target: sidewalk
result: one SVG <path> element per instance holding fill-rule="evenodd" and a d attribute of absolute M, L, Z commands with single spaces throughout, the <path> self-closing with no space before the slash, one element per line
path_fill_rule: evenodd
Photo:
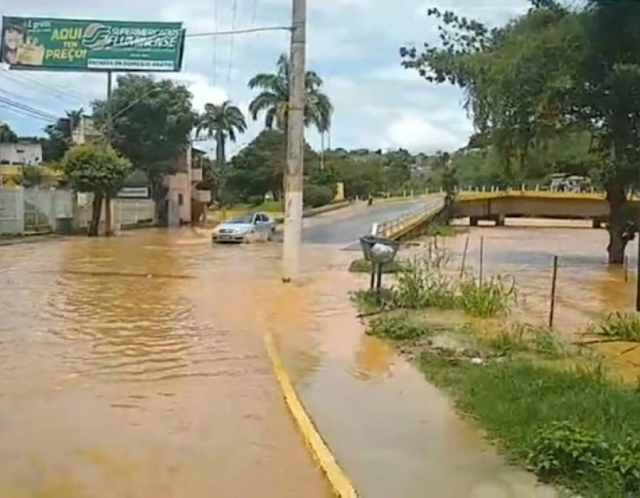
<path fill-rule="evenodd" d="M 288 293 L 297 292 L 295 307 L 288 307 L 288 317 L 270 325 L 278 337 L 287 368 L 301 399 L 323 437 L 361 496 L 368 498 L 442 496 L 453 497 L 556 497 L 556 490 L 540 485 L 532 474 L 508 465 L 468 421 L 461 419 L 448 399 L 425 380 L 420 373 L 381 341 L 367 336 L 349 300 L 348 291 L 367 285 L 345 269 L 353 254 L 327 248 L 306 256 L 314 262 L 305 287 L 281 291 Z M 293 296 L 289 295 L 280 302 L 291 303 Z M 277 309 L 273 316 L 281 316 Z"/>

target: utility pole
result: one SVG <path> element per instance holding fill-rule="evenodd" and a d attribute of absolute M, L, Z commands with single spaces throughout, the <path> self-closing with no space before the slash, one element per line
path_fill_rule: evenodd
<path fill-rule="evenodd" d="M 106 141 L 109 146 L 112 146 L 113 134 L 113 118 L 112 95 L 112 88 L 113 84 L 112 71 L 107 71 L 107 100 L 106 104 L 107 108 L 107 120 Z M 107 195 L 104 200 L 105 216 L 105 235 L 108 236 L 112 235 L 113 231 L 112 208 L 111 198 Z"/>
<path fill-rule="evenodd" d="M 300 271 L 300 258 L 303 206 L 304 129 L 305 89 L 306 29 L 306 0 L 293 0 L 292 32 L 290 61 L 291 65 L 290 97 L 288 119 L 288 128 L 287 159 L 285 174 L 285 212 L 283 258 L 283 279 L 285 283 L 298 279 Z"/>

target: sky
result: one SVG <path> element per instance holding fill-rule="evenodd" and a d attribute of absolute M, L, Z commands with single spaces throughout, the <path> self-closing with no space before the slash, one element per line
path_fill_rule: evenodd
<path fill-rule="evenodd" d="M 404 148 L 416 153 L 454 150 L 465 145 L 474 128 L 464 108 L 462 92 L 453 86 L 429 84 L 415 72 L 402 68 L 399 47 L 437 41 L 437 22 L 426 14 L 429 7 L 449 9 L 492 26 L 501 24 L 529 8 L 526 0 L 308 0 L 308 32 L 307 65 L 324 79 L 325 88 L 335 107 L 331 136 L 331 147 L 381 149 Z M 103 0 L 0 0 L 0 14 L 8 16 L 28 16 L 120 20 L 184 22 L 188 34 L 244 28 L 290 25 L 291 0 Z M 245 113 L 254 93 L 247 88 L 247 81 L 256 73 L 273 71 L 279 55 L 289 50 L 289 33 L 284 30 L 228 37 L 187 38 L 183 71 L 168 76 L 188 86 L 194 96 L 194 106 L 200 111 L 207 102 L 218 103 L 231 98 Z M 106 95 L 106 75 L 84 73 L 17 73 L 0 67 L 0 92 L 56 117 L 71 109 L 90 108 L 90 101 Z M 0 120 L 8 122 L 22 136 L 40 135 L 47 122 L 14 114 L 0 107 Z M 229 147 L 230 156 L 245 145 L 261 131 L 264 122 L 254 122 L 247 116 L 250 130 Z M 319 134 L 310 127 L 305 135 L 313 147 L 319 147 Z M 203 141 L 198 146 L 212 154 L 214 143 Z"/>

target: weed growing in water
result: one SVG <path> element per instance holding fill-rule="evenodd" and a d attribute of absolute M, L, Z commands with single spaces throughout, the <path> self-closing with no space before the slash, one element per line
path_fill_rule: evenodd
<path fill-rule="evenodd" d="M 460 308 L 471 315 L 479 317 L 490 317 L 506 314 L 515 302 L 516 298 L 515 285 L 515 281 L 501 276 L 494 276 L 489 279 L 481 282 L 473 278 L 461 281 L 459 288 L 459 302 Z"/>
<path fill-rule="evenodd" d="M 416 339 L 430 333 L 427 325 L 406 313 L 398 315 L 388 315 L 380 317 L 372 322 L 370 328 L 370 333 L 375 336 L 394 340 L 405 340 Z"/>
<path fill-rule="evenodd" d="M 597 323 L 592 323 L 589 328 L 589 332 L 611 338 L 634 342 L 640 342 L 640 316 L 636 314 L 615 312 L 610 314 L 603 320 Z"/>
<path fill-rule="evenodd" d="M 397 284 L 395 288 L 395 302 L 398 307 L 410 309 L 421 309 L 431 307 L 437 307 L 447 309 L 455 307 L 456 285 L 433 266 L 443 264 L 442 260 L 438 258 L 434 260 L 415 258 L 406 264 L 404 269 L 398 275 Z"/>

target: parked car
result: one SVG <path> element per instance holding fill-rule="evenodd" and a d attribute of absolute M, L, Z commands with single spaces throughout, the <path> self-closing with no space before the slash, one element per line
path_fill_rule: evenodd
<path fill-rule="evenodd" d="M 240 243 L 244 242 L 267 241 L 272 240 L 277 222 L 264 213 L 252 213 L 230 219 L 217 226 L 212 235 L 212 241 L 217 243 L 230 242 Z"/>

